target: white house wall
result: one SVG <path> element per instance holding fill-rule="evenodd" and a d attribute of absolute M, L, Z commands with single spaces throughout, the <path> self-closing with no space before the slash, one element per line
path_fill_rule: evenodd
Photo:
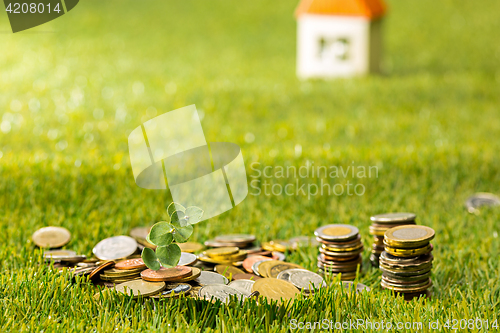
<path fill-rule="evenodd" d="M 360 75 L 367 73 L 370 68 L 369 54 L 370 42 L 370 21 L 366 18 L 337 16 L 304 14 L 298 18 L 297 63 L 297 75 L 301 78 L 342 77 Z M 349 55 L 347 60 L 342 60 L 334 59 L 327 53 L 321 53 L 320 41 L 322 38 L 328 40 L 348 40 L 349 50 Z"/>

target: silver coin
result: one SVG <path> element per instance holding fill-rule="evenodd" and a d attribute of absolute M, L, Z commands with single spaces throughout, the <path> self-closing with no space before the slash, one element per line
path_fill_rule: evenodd
<path fill-rule="evenodd" d="M 197 259 L 196 255 L 189 253 L 183 252 L 182 251 L 180 260 L 178 264 L 180 266 L 189 266 L 193 264 L 197 261 Z"/>
<path fill-rule="evenodd" d="M 128 236 L 116 236 L 114 237 L 107 238 L 101 241 L 93 248 L 93 252 L 96 257 L 102 260 L 114 260 L 122 258 L 127 257 L 135 253 L 137 249 L 137 244 L 136 240 Z"/>
<path fill-rule="evenodd" d="M 214 299 L 218 299 L 224 303 L 228 303 L 230 301 L 231 295 L 235 295 L 238 301 L 245 299 L 246 295 L 236 289 L 226 285 L 222 284 L 210 284 L 212 285 L 207 285 L 203 287 L 199 290 L 198 295 L 200 298 L 209 299 L 207 300 Z"/>
<path fill-rule="evenodd" d="M 284 253 L 276 251 L 272 251 L 272 256 L 274 260 L 285 261 L 286 257 Z"/>
<path fill-rule="evenodd" d="M 255 262 L 252 266 L 252 270 L 255 275 L 260 276 L 262 276 L 259 274 L 258 267 L 262 262 L 272 260 L 274 259 L 269 258 L 271 259 L 262 260 Z"/>
<path fill-rule="evenodd" d="M 356 288 L 356 293 L 361 293 L 359 292 L 365 291 L 369 292 L 372 290 L 369 287 L 361 283 L 357 283 Z M 349 291 L 354 288 L 354 282 L 350 281 L 342 281 L 342 283 L 343 287 Z"/>
<path fill-rule="evenodd" d="M 414 221 L 416 219 L 416 215 L 412 213 L 406 213 L 402 212 L 404 213 L 393 213 L 381 214 L 373 216 L 369 219 L 373 222 L 385 224 L 393 223 L 408 222 Z"/>
<path fill-rule="evenodd" d="M 202 271 L 199 277 L 194 280 L 192 280 L 202 286 L 213 284 L 224 284 L 224 285 L 228 284 L 229 280 L 224 276 L 220 274 L 214 272 L 206 271 Z"/>
<path fill-rule="evenodd" d="M 51 251 L 44 251 L 43 255 L 45 259 L 52 260 L 62 260 L 62 259 L 75 257 L 77 255 L 75 251 L 67 250 L 53 250 Z"/>
<path fill-rule="evenodd" d="M 184 283 L 169 283 L 171 284 L 167 284 L 165 289 L 159 294 L 150 297 L 152 297 L 152 298 L 173 297 L 178 296 L 182 293 L 186 294 L 187 293 L 192 289 L 192 286 L 188 284 Z"/>
<path fill-rule="evenodd" d="M 483 206 L 496 206 L 500 205 L 500 198 L 497 196 L 493 194 L 489 193 L 476 193 L 468 198 L 465 203 L 465 205 L 469 213 L 477 213 L 479 212 L 479 208 Z"/>
<path fill-rule="evenodd" d="M 298 289 L 303 290 L 307 292 L 313 292 L 318 289 L 326 286 L 324 279 L 319 275 L 313 272 L 303 269 L 289 269 L 285 271 L 279 273 L 288 272 L 282 275 L 288 275 L 288 281 L 298 288 Z"/>
<path fill-rule="evenodd" d="M 237 280 L 230 282 L 228 286 L 229 286 L 241 292 L 246 296 L 248 297 L 252 292 L 252 287 L 255 282 L 255 281 L 250 280 L 242 279 L 241 280 Z"/>

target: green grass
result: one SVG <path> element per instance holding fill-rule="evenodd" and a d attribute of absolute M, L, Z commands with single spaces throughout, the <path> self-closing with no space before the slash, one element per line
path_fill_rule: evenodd
<path fill-rule="evenodd" d="M 500 112 L 499 2 L 392 1 L 386 23 L 384 75 L 353 79 L 299 82 L 295 76 L 295 39 L 294 2 L 258 2 L 190 1 L 83 1 L 66 16 L 29 31 L 11 34 L 5 13 L 0 23 L 2 50 L 0 54 L 0 110 L 7 133 L 0 131 L 0 287 L 0 331 L 166 331 L 174 327 L 181 332 L 212 329 L 216 331 L 287 331 L 291 319 L 304 321 L 364 319 L 397 322 L 479 318 L 493 320 L 500 315 L 499 209 L 486 209 L 478 216 L 468 214 L 463 207 L 464 200 L 475 191 L 497 192 L 500 179 Z M 250 167 L 255 161 L 263 166 L 305 165 L 308 161 L 316 166 L 379 166 L 378 178 L 329 180 L 333 183 L 351 181 L 366 186 L 364 196 L 250 196 L 233 210 L 196 226 L 192 239 L 202 241 L 226 231 L 255 233 L 261 241 L 311 234 L 318 226 L 330 223 L 347 223 L 359 226 L 365 246 L 364 269 L 358 280 L 374 288 L 371 294 L 360 296 L 334 294 L 333 289 L 287 308 L 250 303 L 231 308 L 183 299 L 156 304 L 119 298 L 100 306 L 91 298 L 95 291 L 91 283 L 51 273 L 41 262 L 29 236 L 46 224 L 68 227 L 74 237 L 66 247 L 91 256 L 92 247 L 102 238 L 130 232 L 131 227 L 149 225 L 162 218 L 169 193 L 139 189 L 133 181 L 126 140 L 131 130 L 156 114 L 194 103 L 205 114 L 202 122 L 207 140 L 236 142 L 242 147 L 250 182 L 256 174 Z M 392 211 L 409 211 L 418 214 L 418 223 L 435 228 L 432 300 L 405 302 L 380 288 L 380 272 L 368 266 L 370 215 Z M 317 249 L 308 249 L 288 255 L 289 260 L 314 270 Z M 270 179 L 271 183 L 283 185 L 296 179 Z M 300 155 L 295 153 L 297 144 L 303 149 Z"/>

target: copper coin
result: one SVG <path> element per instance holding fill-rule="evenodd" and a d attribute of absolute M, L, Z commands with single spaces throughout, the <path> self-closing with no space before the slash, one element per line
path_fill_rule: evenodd
<path fill-rule="evenodd" d="M 119 262 L 115 264 L 115 268 L 121 270 L 127 270 L 134 269 L 145 268 L 146 266 L 142 259 L 143 258 L 137 258 L 135 259 L 130 259 L 122 261 Z"/>
<path fill-rule="evenodd" d="M 262 278 L 258 276 L 253 274 L 236 274 L 232 276 L 232 280 L 250 280 L 254 281 L 259 279 Z"/>
<path fill-rule="evenodd" d="M 149 269 L 145 270 L 141 272 L 141 278 L 147 281 L 173 281 L 178 280 L 191 275 L 192 271 L 191 267 L 185 266 L 176 266 L 172 268 L 165 268 L 163 267 L 156 271 Z"/>
<path fill-rule="evenodd" d="M 89 278 L 92 279 L 100 276 L 98 275 L 105 270 L 114 266 L 114 262 L 112 261 L 106 261 L 97 267 L 90 273 Z"/>
<path fill-rule="evenodd" d="M 257 255 L 253 256 L 251 256 L 246 258 L 243 262 L 243 267 L 247 272 L 251 273 L 253 272 L 252 267 L 255 262 L 263 260 L 269 260 L 270 258 L 268 257 Z"/>

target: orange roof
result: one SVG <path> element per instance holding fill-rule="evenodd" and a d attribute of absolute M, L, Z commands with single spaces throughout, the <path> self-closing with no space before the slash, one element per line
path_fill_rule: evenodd
<path fill-rule="evenodd" d="M 304 14 L 340 15 L 351 16 L 359 16 L 374 19 L 383 16 L 386 10 L 386 6 L 383 0 L 301 0 L 295 12 L 295 16 L 297 17 Z"/>

